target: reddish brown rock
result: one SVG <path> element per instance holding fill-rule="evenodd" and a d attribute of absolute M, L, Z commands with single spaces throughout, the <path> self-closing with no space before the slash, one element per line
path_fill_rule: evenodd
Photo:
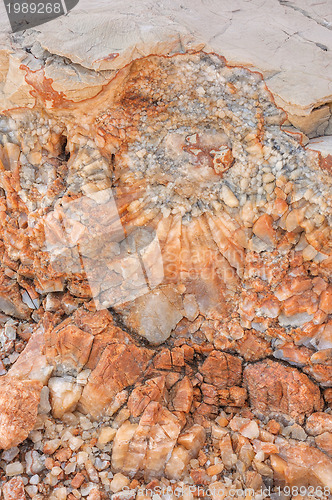
<path fill-rule="evenodd" d="M 166 403 L 166 397 L 165 376 L 160 376 L 148 380 L 143 384 L 136 387 L 132 392 L 128 400 L 128 408 L 130 411 L 132 416 L 135 417 L 139 416 L 145 409 L 151 401 L 162 402 L 162 401 Z"/>
<path fill-rule="evenodd" d="M 257 361 L 271 355 L 272 351 L 269 342 L 262 337 L 256 332 L 250 331 L 246 332 L 242 339 L 237 342 L 236 348 L 239 354 L 247 361 Z"/>
<path fill-rule="evenodd" d="M 22 477 L 18 476 L 14 477 L 9 481 L 4 484 L 2 489 L 3 495 L 4 500 L 26 500 L 26 497 Z"/>
<path fill-rule="evenodd" d="M 315 363 L 305 366 L 302 370 L 309 375 L 323 387 L 332 387 L 332 365 L 327 363 Z"/>
<path fill-rule="evenodd" d="M 218 391 L 219 401 L 220 406 L 226 406 L 243 407 L 247 398 L 247 390 L 243 387 L 239 387 L 235 386 L 228 389 L 222 389 Z"/>
<path fill-rule="evenodd" d="M 145 370 L 149 361 L 153 355 L 154 351 L 133 345 L 115 344 L 110 344 L 105 349 L 95 369 L 91 374 L 89 378 L 88 383 L 84 388 L 80 402 L 80 406 L 83 411 L 97 417 L 106 412 L 117 394 L 125 388 L 133 384 L 141 377 Z"/>
<path fill-rule="evenodd" d="M 216 388 L 221 389 L 227 388 L 241 384 L 242 368 L 242 364 L 240 358 L 232 355 L 215 350 L 209 355 L 199 369 L 203 376 L 206 383 L 214 385 Z"/>
<path fill-rule="evenodd" d="M 319 389 L 308 377 L 300 372 L 295 368 L 287 367 L 279 363 L 268 360 L 247 366 L 244 371 L 244 380 L 249 392 L 249 396 L 250 406 L 259 413 L 267 416 L 271 416 L 271 414 L 282 415 L 292 420 L 302 423 L 306 417 L 315 411 L 322 409 L 323 404 Z"/>
<path fill-rule="evenodd" d="M 27 380 L 19 380 L 8 376 L 0 377 L 0 448 L 7 449 L 14 447 L 26 439 L 29 433 L 33 428 L 37 418 L 37 413 L 42 385 L 40 382 Z"/>
<path fill-rule="evenodd" d="M 324 453 L 314 447 L 302 442 L 295 445 L 289 444 L 285 439 L 279 438 L 276 441 L 279 447 L 279 453 L 276 455 L 271 455 L 271 465 L 274 471 L 275 479 L 279 485 L 286 485 L 309 486 L 311 485 L 332 488 L 332 460 Z"/>

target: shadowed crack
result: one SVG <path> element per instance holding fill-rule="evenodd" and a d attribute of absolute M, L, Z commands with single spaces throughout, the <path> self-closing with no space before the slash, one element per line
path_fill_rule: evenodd
<path fill-rule="evenodd" d="M 332 30 L 332 25 L 328 21 L 320 19 L 320 18 L 315 16 L 315 17 L 307 11 L 293 4 L 288 0 L 278 0 L 279 4 L 283 6 L 288 7 L 294 10 L 295 11 L 302 13 L 301 14 L 309 19 L 313 20 L 315 22 L 319 25 L 330 30 Z"/>

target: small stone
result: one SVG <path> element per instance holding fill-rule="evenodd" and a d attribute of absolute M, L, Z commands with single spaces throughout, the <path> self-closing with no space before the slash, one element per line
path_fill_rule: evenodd
<path fill-rule="evenodd" d="M 115 436 L 117 431 L 111 427 L 102 427 L 99 435 L 97 445 L 98 447 L 103 448 L 105 445 L 113 440 Z"/>
<path fill-rule="evenodd" d="M 250 439 L 254 439 L 258 438 L 259 434 L 259 428 L 257 424 L 253 419 L 252 421 L 251 421 L 240 428 L 239 432 L 245 437 L 249 438 Z"/>
<path fill-rule="evenodd" d="M 116 473 L 113 478 L 110 485 L 111 491 L 116 492 L 123 490 L 123 488 L 128 487 L 130 483 L 130 481 L 127 477 L 120 473 Z"/>
<path fill-rule="evenodd" d="M 7 465 L 5 471 L 6 469 L 6 475 L 10 477 L 10 476 L 14 476 L 22 474 L 24 470 L 24 468 L 21 462 L 14 462 Z"/>

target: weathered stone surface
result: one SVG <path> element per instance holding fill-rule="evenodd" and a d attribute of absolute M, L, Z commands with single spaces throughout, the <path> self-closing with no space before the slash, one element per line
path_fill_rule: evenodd
<path fill-rule="evenodd" d="M 152 13 L 146 0 L 137 7 L 125 3 L 111 11 L 101 3 L 92 5 L 86 0 L 81 0 L 79 5 L 67 16 L 35 29 L 35 42 L 33 51 L 29 55 L 25 50 L 29 43 L 29 38 L 13 52 L 6 37 L 2 36 L 2 69 L 3 93 L 2 106 L 6 108 L 25 103 L 32 105 L 34 101 L 29 94 L 30 86 L 24 81 L 24 71 L 18 68 L 22 62 L 35 69 L 45 66 L 46 78 L 52 78 L 56 90 L 64 93 L 67 98 L 77 100 L 95 95 L 118 68 L 124 67 L 133 58 L 152 53 L 165 55 L 189 49 L 195 50 L 204 48 L 222 54 L 233 64 L 246 64 L 263 72 L 278 104 L 286 108 L 296 119 L 308 121 L 311 110 L 331 100 L 331 92 L 328 78 L 319 75 L 328 75 L 331 64 L 327 4 L 311 5 L 283 4 L 269 1 L 262 5 L 257 3 L 251 8 L 243 1 L 238 2 L 235 17 L 228 3 L 212 0 L 207 4 L 200 1 L 188 2 L 183 10 L 174 1 L 155 8 Z M 281 27 L 291 31 L 295 27 L 303 35 L 288 37 Z M 75 64 L 75 71 L 64 63 L 63 56 Z M 45 65 L 42 58 L 43 49 L 47 49 Z M 318 124 L 314 114 L 309 122 Z M 147 14 L 149 18 L 149 26 L 144 28 Z M 5 21 L 4 5 L 0 15 Z M 4 23 L 3 30 L 8 32 L 9 26 Z M 262 48 L 262 38 L 266 42 Z"/>
<path fill-rule="evenodd" d="M 323 404 L 319 389 L 308 377 L 300 372 L 296 368 L 287 367 L 279 363 L 269 360 L 247 366 L 244 371 L 244 380 L 249 392 L 249 398 L 251 407 L 258 412 L 265 415 L 276 414 L 303 423 L 305 417 L 314 412 L 322 409 Z"/>
<path fill-rule="evenodd" d="M 24 489 L 24 485 L 22 477 L 18 476 L 14 477 L 9 481 L 4 484 L 2 489 L 3 495 L 4 500 L 26 500 L 26 497 Z"/>
<path fill-rule="evenodd" d="M 229 354 L 217 351 L 213 351 L 207 358 L 200 368 L 200 370 L 206 382 L 212 384 L 218 389 L 223 389 L 238 385 L 241 383 L 242 371 L 242 364 L 240 358 Z"/>
<path fill-rule="evenodd" d="M 112 458 L 112 467 L 115 472 L 120 471 L 131 477 L 135 476 L 140 470 L 144 471 L 145 478 L 149 480 L 160 477 L 163 473 L 166 464 L 174 447 L 181 429 L 181 424 L 175 415 L 174 415 L 157 402 L 151 402 L 144 411 L 138 424 L 132 424 L 128 421 L 123 424 L 118 431 L 114 440 Z"/>
<path fill-rule="evenodd" d="M 81 409 L 95 417 L 97 417 L 102 414 L 113 401 L 116 395 L 123 389 L 130 386 L 140 378 L 153 354 L 154 351 L 132 345 L 127 346 L 123 344 L 110 344 L 105 348 L 97 366 L 91 374 L 87 384 L 83 391 L 80 403 Z"/>
<path fill-rule="evenodd" d="M 292 445 L 282 438 L 275 440 L 279 447 L 279 452 L 277 456 L 271 455 L 271 464 L 274 470 L 277 479 L 281 484 L 296 485 L 316 485 L 331 488 L 332 484 L 332 460 L 328 458 L 325 454 L 313 447 L 305 443 L 300 443 L 296 445 Z"/>
<path fill-rule="evenodd" d="M 4 449 L 8 449 L 16 446 L 25 439 L 33 428 L 37 418 L 37 413 L 42 385 L 40 382 L 27 380 L 19 380 L 8 376 L 0 377 L 0 448 Z"/>
<path fill-rule="evenodd" d="M 69 325 L 63 326 L 62 323 L 52 331 L 48 331 L 45 340 L 45 352 L 50 364 L 57 364 L 57 372 L 62 371 L 69 374 L 73 372 L 79 372 L 88 361 L 92 345 L 94 340 L 93 335 L 84 331 L 73 325 Z"/>
<path fill-rule="evenodd" d="M 184 487 L 222 482 L 226 495 L 230 488 L 291 484 L 329 485 L 331 440 L 328 409 L 324 413 L 320 386 L 327 406 L 331 403 L 332 296 L 331 291 L 331 140 L 310 138 L 332 132 L 330 82 L 326 74 L 330 63 L 326 2 L 314 5 L 267 0 L 264 5 L 237 0 L 231 8 L 225 0 L 195 0 L 180 6 L 169 0 L 152 8 L 144 0 L 138 5 L 112 5 L 81 0 L 74 10 L 47 25 L 0 39 L 0 109 L 8 109 L 0 116 L 0 348 L 0 373 L 15 384 L 4 393 L 14 400 L 19 416 L 29 409 L 16 384 L 44 384 L 36 428 L 31 433 L 25 460 L 28 475 L 36 462 L 41 464 L 41 478 L 25 486 L 28 497 L 62 498 L 80 495 L 95 500 L 113 492 L 112 500 L 132 500 L 140 486 L 154 487 L 184 480 Z M 20 453 L 25 446 L 11 448 L 1 456 L 6 478 L 24 471 Z M 294 420 L 305 425 L 310 438 L 299 424 L 284 426 L 270 420 L 273 415 L 284 424 Z M 34 419 L 22 417 L 24 421 L 17 443 L 26 437 L 25 428 Z M 94 460 L 86 455 L 95 454 L 96 446 L 102 451 Z M 283 111 L 276 108 L 274 100 L 288 112 L 288 121 Z M 193 494 L 187 489 L 183 496 L 190 500 Z M 272 355 L 281 362 L 265 360 Z M 48 455 L 44 465 L 41 450 Z M 114 476 L 109 479 L 110 461 Z"/>

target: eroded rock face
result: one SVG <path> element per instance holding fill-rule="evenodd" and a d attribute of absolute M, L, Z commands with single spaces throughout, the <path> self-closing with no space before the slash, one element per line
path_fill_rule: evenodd
<path fill-rule="evenodd" d="M 42 386 L 40 382 L 34 381 L 21 381 L 9 376 L 0 377 L 0 447 L 5 450 L 16 446 L 23 441 L 34 427 L 37 417 L 37 413 L 40 397 L 40 393 Z"/>
<path fill-rule="evenodd" d="M 247 367 L 244 371 L 244 379 L 248 389 L 251 407 L 264 415 L 280 414 L 293 419 L 300 423 L 304 422 L 305 417 L 310 415 L 314 411 L 320 411 L 323 407 L 323 401 L 318 387 L 305 375 L 294 368 L 287 367 L 279 363 L 268 360 Z"/>
<path fill-rule="evenodd" d="M 107 467 L 115 474 L 109 489 L 117 493 L 134 481 L 183 480 L 203 486 L 221 478 L 224 470 L 240 475 L 242 483 L 257 489 L 269 481 L 297 484 L 307 475 L 306 481 L 329 487 L 331 429 L 324 404 L 330 404 L 331 370 L 331 177 L 321 157 L 279 128 L 285 116 L 274 103 L 259 74 L 240 67 L 229 67 L 221 56 L 201 52 L 168 57 L 148 56 L 127 64 L 94 98 L 73 103 L 55 89 L 41 71 L 27 71 L 27 81 L 35 88 L 36 107 L 9 111 L 1 119 L 0 171 L 1 197 L 1 267 L 3 290 L 0 306 L 6 322 L 8 315 L 34 327 L 26 349 L 2 381 L 5 398 L 12 397 L 16 404 L 11 440 L 3 439 L 3 448 L 13 447 L 26 438 L 36 419 L 39 394 L 44 384 L 40 413 L 69 423 L 78 419 L 86 433 L 106 419 L 108 426 L 89 442 L 111 453 Z M 59 451 L 59 458 L 78 452 L 84 441 L 74 429 L 65 451 Z M 307 439 L 303 427 L 307 418 L 306 429 L 316 440 L 299 446 L 275 436 L 282 431 L 286 437 Z M 77 477 L 74 486 L 88 476 L 92 483 L 100 481 L 89 457 L 84 464 L 87 476 Z M 64 436 L 51 438 L 44 453 L 54 454 Z M 2 344 L 10 343 L 10 324 L 5 323 Z M 5 423 L 11 419 L 8 404 L 3 402 Z"/>

